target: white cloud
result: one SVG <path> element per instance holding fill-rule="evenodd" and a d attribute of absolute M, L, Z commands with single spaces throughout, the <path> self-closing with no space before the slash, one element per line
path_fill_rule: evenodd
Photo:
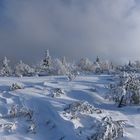
<path fill-rule="evenodd" d="M 41 53 L 42 49 L 50 48 L 53 54 L 57 56 L 63 55 L 67 55 L 70 57 L 78 57 L 87 56 L 93 58 L 99 55 L 104 58 L 111 59 L 119 61 L 127 59 L 136 59 L 140 58 L 138 53 L 140 49 L 139 37 L 140 31 L 140 20 L 139 13 L 140 15 L 139 4 L 134 0 L 72 0 L 22 0 L 24 1 L 15 0 L 9 1 L 7 0 L 5 4 L 5 14 L 7 18 L 13 23 L 13 26 L 9 25 L 16 30 L 13 31 L 5 29 L 4 31 L 6 35 L 7 40 L 4 38 L 0 44 L 5 45 L 5 51 L 10 46 L 14 50 L 14 54 L 10 55 L 15 55 L 22 52 L 18 49 L 21 45 L 22 50 L 31 52 L 36 53 Z M 15 35 L 10 39 L 9 35 L 9 31 Z M 30 58 L 30 52 L 25 54 L 29 55 L 24 58 Z M 2 46 L 0 49 L 3 50 Z"/>

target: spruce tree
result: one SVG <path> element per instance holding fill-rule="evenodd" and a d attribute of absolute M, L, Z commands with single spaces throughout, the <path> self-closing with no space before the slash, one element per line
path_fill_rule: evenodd
<path fill-rule="evenodd" d="M 3 76 L 11 76 L 12 75 L 12 71 L 9 65 L 10 60 L 7 59 L 7 57 L 4 57 L 4 59 L 2 63 L 2 67 L 0 71 L 0 75 Z"/>

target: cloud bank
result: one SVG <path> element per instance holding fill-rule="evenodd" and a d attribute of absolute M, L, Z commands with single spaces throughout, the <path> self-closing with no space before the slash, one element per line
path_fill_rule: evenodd
<path fill-rule="evenodd" d="M 122 62 L 131 59 L 140 59 L 140 42 L 139 38 L 140 34 L 140 4 L 138 0 L 71 0 L 13 0 L 11 1 L 7 0 L 3 0 L 0 4 L 0 57 L 7 55 L 11 60 L 22 59 L 30 63 L 39 59 L 43 53 L 45 49 L 49 49 L 52 55 L 56 57 L 67 56 L 71 59 L 76 59 L 87 56 L 93 60 L 97 55 L 104 59 L 110 59 L 114 61 Z"/>

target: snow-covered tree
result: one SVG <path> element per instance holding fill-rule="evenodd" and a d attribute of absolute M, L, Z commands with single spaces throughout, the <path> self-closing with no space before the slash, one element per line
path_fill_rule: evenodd
<path fill-rule="evenodd" d="M 101 74 L 102 73 L 109 73 L 107 74 L 112 73 L 114 73 L 114 68 L 115 68 L 112 62 L 110 63 L 109 61 L 105 60 L 106 61 L 101 61 L 99 57 L 97 57 L 95 62 L 94 63 L 95 69 L 95 73 Z"/>
<path fill-rule="evenodd" d="M 65 63 L 62 61 L 58 59 L 54 59 L 52 63 L 51 73 L 55 75 L 64 75 L 68 74 L 69 71 L 65 60 Z"/>
<path fill-rule="evenodd" d="M 102 63 L 101 62 L 98 56 L 97 55 L 96 61 L 94 63 L 95 69 L 95 73 L 98 74 L 102 73 L 103 71 L 103 70 L 101 66 Z"/>
<path fill-rule="evenodd" d="M 96 63 L 100 63 L 100 60 L 98 56 L 97 55 L 96 62 Z"/>
<path fill-rule="evenodd" d="M 0 71 L 0 75 L 3 76 L 11 76 L 12 75 L 12 71 L 9 65 L 9 61 L 10 62 L 7 58 L 8 57 L 4 57 L 4 59 L 2 63 L 2 67 Z"/>
<path fill-rule="evenodd" d="M 21 61 L 16 65 L 15 70 L 15 75 L 20 77 L 25 76 L 33 76 L 35 74 L 35 70 L 28 65 L 24 63 Z"/>
<path fill-rule="evenodd" d="M 45 70 L 49 68 L 51 64 L 51 57 L 49 53 L 49 51 L 48 49 L 45 53 L 45 57 L 42 62 L 42 68 Z"/>
<path fill-rule="evenodd" d="M 48 49 L 45 53 L 45 57 L 44 58 L 39 65 L 38 72 L 39 70 L 38 74 L 39 72 L 39 75 L 49 75 L 50 74 L 50 70 L 52 65 L 52 61 L 51 57 L 49 53 L 49 51 Z"/>
<path fill-rule="evenodd" d="M 122 74 L 119 79 L 119 82 L 115 84 L 112 85 L 112 83 L 109 87 L 110 91 L 109 94 L 109 98 L 114 100 L 117 104 L 118 102 L 118 107 L 120 107 L 124 105 L 136 104 L 140 104 L 140 81 L 136 75 L 134 74 L 129 74 L 124 73 L 122 77 Z"/>
<path fill-rule="evenodd" d="M 87 72 L 85 71 L 89 72 L 93 72 L 95 68 L 94 67 L 93 63 L 87 58 L 82 58 L 78 63 L 78 65 L 77 65 L 80 71 L 84 71 Z"/>

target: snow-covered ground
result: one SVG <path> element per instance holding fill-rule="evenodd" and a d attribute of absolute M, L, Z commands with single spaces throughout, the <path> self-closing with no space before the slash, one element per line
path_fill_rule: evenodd
<path fill-rule="evenodd" d="M 34 77 L 26 78 L 28 77 L 18 78 L 0 78 L 0 140 L 85 140 L 96 132 L 96 125 L 100 119 L 106 116 L 111 116 L 113 120 L 125 120 L 124 136 L 122 140 L 140 140 L 140 106 L 133 106 L 118 108 L 114 103 L 107 100 L 105 98 L 107 91 L 108 91 L 106 87 L 112 81 L 113 77 L 106 75 L 90 75 L 88 76 L 78 76 L 74 81 L 68 81 L 67 77 L 63 76 Z M 20 85 L 21 89 L 13 90 L 9 87 L 14 83 Z"/>

